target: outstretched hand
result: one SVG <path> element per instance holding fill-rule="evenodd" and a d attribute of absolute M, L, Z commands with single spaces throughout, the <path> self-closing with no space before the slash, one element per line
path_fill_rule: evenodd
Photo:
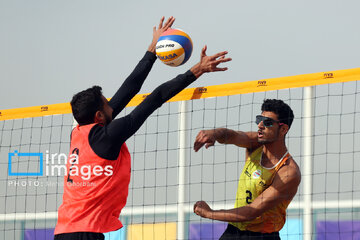
<path fill-rule="evenodd" d="M 163 33 L 170 28 L 173 24 L 175 20 L 176 19 L 172 16 L 170 17 L 169 17 L 165 23 L 166 24 L 163 24 L 165 17 L 162 17 L 158 26 L 158 28 L 157 29 L 155 25 L 153 28 L 153 37 L 152 42 L 147 50 L 154 53 L 155 55 L 156 44 L 158 40 L 162 33 Z"/>
<path fill-rule="evenodd" d="M 197 78 L 199 77 L 204 73 L 210 72 L 225 71 L 229 68 L 225 67 L 222 68 L 217 66 L 221 63 L 227 62 L 233 60 L 230 58 L 225 58 L 225 56 L 228 52 L 226 51 L 220 52 L 211 56 L 207 56 L 206 54 L 207 46 L 205 45 L 202 50 L 201 55 L 200 62 L 190 69 Z"/>
<path fill-rule="evenodd" d="M 203 148 L 204 144 L 206 149 L 209 147 L 214 145 L 216 141 L 214 134 L 214 130 L 201 130 L 196 137 L 194 144 L 194 149 L 196 153 L 202 146 Z"/>

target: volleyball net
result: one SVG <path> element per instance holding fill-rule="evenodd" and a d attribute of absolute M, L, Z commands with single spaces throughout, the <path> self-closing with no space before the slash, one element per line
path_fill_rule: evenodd
<path fill-rule="evenodd" d="M 206 200 L 213 209 L 233 208 L 239 177 L 245 162 L 245 150 L 232 145 L 218 145 L 195 153 L 192 148 L 195 137 L 200 130 L 222 127 L 244 131 L 257 131 L 255 116 L 261 113 L 260 108 L 264 99 L 271 98 L 283 99 L 293 109 L 295 118 L 286 140 L 287 147 L 302 171 L 302 180 L 297 194 L 288 208 L 286 224 L 280 233 L 282 239 L 355 239 L 360 236 L 360 124 L 360 68 L 213 86 L 186 89 L 166 103 L 152 115 L 127 143 L 132 159 L 131 178 L 127 203 L 120 216 L 124 227 L 116 232 L 106 233 L 106 239 L 218 239 L 226 227 L 226 223 L 202 219 L 193 213 L 193 204 L 199 200 Z M 62 201 L 64 168 L 70 145 L 70 134 L 74 124 L 69 103 L 15 109 L 0 110 L 0 239 L 52 239 L 57 219 L 57 210 Z M 148 95 L 139 93 L 119 115 L 125 116 Z M 83 175 L 89 174 L 85 168 Z"/>

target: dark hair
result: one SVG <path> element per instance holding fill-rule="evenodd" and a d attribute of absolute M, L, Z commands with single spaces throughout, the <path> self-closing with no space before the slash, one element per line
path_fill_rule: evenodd
<path fill-rule="evenodd" d="M 268 111 L 277 114 L 278 118 L 278 120 L 282 123 L 287 124 L 289 127 L 290 128 L 292 124 L 294 117 L 294 115 L 292 109 L 285 103 L 281 100 L 275 99 L 265 99 L 261 107 L 261 111 Z"/>
<path fill-rule="evenodd" d="M 94 86 L 91 88 L 89 88 L 74 95 L 70 103 L 72 108 L 73 115 L 75 119 L 79 125 L 84 125 L 93 123 L 96 112 L 103 109 L 104 103 L 102 97 L 102 88 L 99 86 Z"/>

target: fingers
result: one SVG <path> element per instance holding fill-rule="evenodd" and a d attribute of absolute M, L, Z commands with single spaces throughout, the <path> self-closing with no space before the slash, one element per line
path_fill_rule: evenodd
<path fill-rule="evenodd" d="M 194 205 L 193 210 L 195 214 L 200 215 L 201 211 L 201 209 L 203 201 L 197 201 Z"/>
<path fill-rule="evenodd" d="M 226 55 L 227 54 L 229 53 L 226 51 L 222 51 L 224 52 L 220 52 L 212 56 L 211 57 L 212 61 L 213 60 Z"/>
<path fill-rule="evenodd" d="M 233 60 L 230 58 L 225 59 L 225 55 L 223 55 L 218 59 L 219 60 L 215 62 L 215 66 L 216 66 L 221 63 L 223 62 L 227 62 Z M 226 67 L 222 68 L 218 68 L 216 67 L 214 71 L 225 71 L 229 69 Z"/>
<path fill-rule="evenodd" d="M 215 68 L 211 71 L 215 72 L 222 71 L 226 71 L 229 69 L 226 67 L 224 68 Z"/>
<path fill-rule="evenodd" d="M 194 147 L 193 147 L 195 151 L 196 152 L 205 145 L 206 149 L 207 148 L 211 146 L 214 146 L 215 142 L 215 138 L 214 137 L 211 133 L 211 131 L 207 130 L 201 130 L 196 137 L 194 144 Z"/>
<path fill-rule="evenodd" d="M 161 29 L 163 24 L 163 22 L 165 18 L 164 15 L 160 20 L 160 22 L 158 26 L 158 29 Z"/>
<path fill-rule="evenodd" d="M 207 143 L 206 142 L 205 147 L 207 150 L 210 146 L 214 146 L 214 142 L 210 142 L 212 143 Z"/>
<path fill-rule="evenodd" d="M 207 218 L 209 217 L 207 216 L 210 210 L 211 211 L 212 211 L 208 204 L 204 201 L 197 201 L 194 205 L 194 210 L 193 208 L 194 213 L 198 215 L 199 216 Z"/>
<path fill-rule="evenodd" d="M 206 45 L 202 48 L 201 57 L 202 57 L 206 56 L 207 45 Z"/>
<path fill-rule="evenodd" d="M 168 18 L 164 25 L 163 25 L 165 17 L 163 16 L 160 20 L 160 22 L 157 29 L 160 30 L 158 29 L 163 29 L 161 30 L 165 31 L 172 26 L 175 20 L 176 19 L 172 16 Z M 156 28 L 153 29 L 156 30 Z"/>
<path fill-rule="evenodd" d="M 213 67 L 212 72 L 227 71 L 229 69 L 226 67 L 222 68 L 214 68 Z"/>
<path fill-rule="evenodd" d="M 202 141 L 202 134 L 200 131 L 196 138 L 194 143 L 194 147 L 193 147 L 195 151 L 196 152 L 206 143 Z"/>
<path fill-rule="evenodd" d="M 205 143 L 197 142 L 197 140 L 194 144 L 194 151 L 197 152 L 198 152 L 199 149 L 203 146 L 204 146 Z"/>
<path fill-rule="evenodd" d="M 205 140 L 204 142 L 204 135 L 203 131 L 200 131 L 196 137 L 194 144 L 194 149 L 196 153 L 206 142 Z"/>
<path fill-rule="evenodd" d="M 164 25 L 162 25 L 164 18 L 165 17 L 162 17 L 161 22 L 161 24 L 159 24 L 159 28 L 157 29 L 162 29 L 160 30 L 165 31 L 170 28 L 173 24 L 175 20 L 176 19 L 172 16 L 168 18 Z"/>
<path fill-rule="evenodd" d="M 167 29 L 171 28 L 171 27 L 173 24 L 175 20 L 175 19 L 172 15 L 167 21 L 164 26 L 164 30 L 166 31 Z"/>
<path fill-rule="evenodd" d="M 198 200 L 194 205 L 193 208 L 194 213 L 195 213 L 197 206 L 199 202 Z"/>
<path fill-rule="evenodd" d="M 225 58 L 225 56 L 223 56 L 221 57 L 214 62 L 217 64 L 225 62 L 228 62 L 232 60 L 232 58 Z"/>
<path fill-rule="evenodd" d="M 225 71 L 229 69 L 227 67 L 221 68 L 216 67 L 221 63 L 228 62 L 232 60 L 231 58 L 225 58 L 225 56 L 221 56 L 218 60 L 215 61 L 213 66 L 214 66 L 213 70 L 214 72 L 219 71 Z"/>
<path fill-rule="evenodd" d="M 211 66 L 209 70 L 208 71 L 210 72 L 225 71 L 229 69 L 226 67 L 221 68 L 217 67 L 220 63 L 228 62 L 232 60 L 231 58 L 225 58 L 225 55 L 229 53 L 227 51 L 223 51 L 221 52 L 220 52 L 208 57 L 210 66 Z"/>

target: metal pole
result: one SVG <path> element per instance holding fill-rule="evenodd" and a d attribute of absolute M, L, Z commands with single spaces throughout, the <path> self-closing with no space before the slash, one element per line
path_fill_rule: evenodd
<path fill-rule="evenodd" d="M 185 172 L 186 150 L 186 101 L 180 101 L 179 104 L 179 152 L 178 175 L 178 202 L 177 206 L 178 210 L 177 229 L 177 240 L 185 239 Z"/>
<path fill-rule="evenodd" d="M 303 228 L 304 240 L 312 240 L 312 178 L 312 166 L 313 144 L 313 97 L 313 87 L 305 87 L 304 92 L 304 116 L 303 137 L 304 154 L 303 179 L 303 195 L 304 193 L 303 202 L 303 215 L 304 223 Z"/>

